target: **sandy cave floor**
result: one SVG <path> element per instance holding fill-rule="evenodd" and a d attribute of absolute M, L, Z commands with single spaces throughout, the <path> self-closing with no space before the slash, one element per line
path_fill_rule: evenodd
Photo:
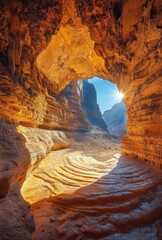
<path fill-rule="evenodd" d="M 161 171 L 151 166 L 147 163 L 136 159 L 129 159 L 120 156 L 120 145 L 118 140 L 109 139 L 108 135 L 95 130 L 90 133 L 66 133 L 70 143 L 69 148 L 50 152 L 47 156 L 32 173 L 24 184 L 22 191 L 24 198 L 30 203 L 36 224 L 36 228 L 32 238 L 34 240 L 83 240 L 97 239 L 110 240 L 162 240 L 162 176 Z"/>

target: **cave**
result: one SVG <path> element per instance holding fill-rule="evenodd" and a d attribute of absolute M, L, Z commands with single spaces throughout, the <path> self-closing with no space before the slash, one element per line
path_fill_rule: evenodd
<path fill-rule="evenodd" d="M 162 58 L 161 54 L 162 46 L 161 40 L 162 32 L 162 5 L 161 0 L 139 0 L 135 1 L 101 0 L 58 0 L 26 1 L 18 0 L 8 1 L 0 0 L 0 152 L 0 239 L 5 240 L 51 240 L 55 239 L 112 240 L 126 239 L 162 240 L 162 104 Z M 94 77 L 108 79 L 117 86 L 120 92 L 124 94 L 123 101 L 126 107 L 128 119 L 127 126 L 127 133 L 121 137 L 121 148 L 116 139 L 108 132 L 94 128 L 86 116 L 82 102 L 83 82 Z"/>

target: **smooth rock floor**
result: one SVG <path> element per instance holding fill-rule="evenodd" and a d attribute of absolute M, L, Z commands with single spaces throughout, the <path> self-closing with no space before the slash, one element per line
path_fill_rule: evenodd
<path fill-rule="evenodd" d="M 129 159 L 125 157 L 121 157 L 119 153 L 119 145 L 108 140 L 102 140 L 108 144 L 99 144 L 99 138 L 81 138 L 75 137 L 71 142 L 74 147 L 69 149 L 51 152 L 27 180 L 24 185 L 22 192 L 26 200 L 31 203 L 36 225 L 36 229 L 33 235 L 33 240 L 83 240 L 97 239 L 106 240 L 162 240 L 162 171 L 151 166 L 146 162 L 135 159 Z M 79 151 L 79 144 L 81 149 Z"/>

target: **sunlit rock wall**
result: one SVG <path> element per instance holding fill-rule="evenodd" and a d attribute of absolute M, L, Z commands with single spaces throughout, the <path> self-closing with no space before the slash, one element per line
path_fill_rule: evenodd
<path fill-rule="evenodd" d="M 22 133 L 18 133 L 13 123 L 19 124 L 30 127 L 37 127 L 47 129 L 59 129 L 88 131 L 90 128 L 85 118 L 79 109 L 77 97 L 70 100 L 70 92 L 65 94 L 61 93 L 69 83 L 76 80 L 89 78 L 96 76 L 108 79 L 117 84 L 119 89 L 125 94 L 124 101 L 127 107 L 128 123 L 128 135 L 122 140 L 122 153 L 135 156 L 146 160 L 158 166 L 162 166 L 162 60 L 161 53 L 162 5 L 161 0 L 139 0 L 135 1 L 103 0 L 99 1 L 85 0 L 54 0 L 50 1 L 46 0 L 39 1 L 1 0 L 0 5 L 0 118 L 3 123 L 0 129 L 1 141 L 1 162 L 1 197 L 6 197 L 2 200 L 7 202 L 9 194 L 14 191 L 17 183 L 21 185 L 30 165 L 30 152 L 26 147 Z M 15 239 L 29 239 L 33 227 L 27 227 L 22 237 L 17 230 Z M 11 239 L 10 236 L 5 235 L 5 239 Z M 17 192 L 19 201 L 19 186 Z M 8 127 L 4 126 L 7 121 Z M 17 214 L 16 210 L 12 212 Z"/>
<path fill-rule="evenodd" d="M 30 208 L 27 202 L 24 201 L 20 194 L 20 190 L 24 182 L 30 174 L 39 164 L 46 156 L 50 151 L 54 151 L 60 149 L 67 148 L 69 145 L 68 141 L 63 132 L 60 131 L 46 130 L 38 128 L 23 127 L 23 126 L 5 123 L 0 122 L 0 197 L 1 201 L 0 208 L 0 239 L 31 239 L 31 234 L 34 230 L 34 223 L 32 215 L 30 213 Z"/>
<path fill-rule="evenodd" d="M 127 108 L 128 122 L 128 135 L 123 138 L 122 145 L 122 152 L 125 154 L 136 156 L 158 166 L 162 166 L 162 91 L 162 59 L 161 55 L 162 45 L 161 41 L 162 19 L 162 2 L 157 0 L 151 1 L 144 1 L 146 0 L 132 2 L 131 0 L 125 1 L 108 1 L 104 0 L 95 2 L 91 1 L 84 1 L 76 0 L 76 5 L 77 11 L 82 20 L 82 23 L 88 27 L 90 32 L 91 37 L 95 42 L 95 52 L 104 59 L 107 72 L 107 79 L 111 79 L 125 95 L 124 102 Z"/>
<path fill-rule="evenodd" d="M 79 120 L 81 113 L 74 111 L 56 96 L 72 81 L 97 76 L 108 79 L 117 84 L 119 89 L 125 93 L 124 101 L 127 107 L 128 121 L 128 136 L 123 139 L 123 153 L 134 155 L 147 160 L 159 166 L 161 165 L 161 141 L 162 97 L 161 71 L 162 67 L 161 58 L 161 47 L 162 9 L 160 0 L 136 1 L 133 5 L 131 0 L 126 1 L 111 0 L 95 1 L 82 1 L 78 0 L 64 1 L 34 1 L 32 2 L 15 0 L 11 2 L 1 0 L 1 27 L 1 44 L 0 48 L 1 68 L 1 96 L 1 117 L 7 119 L 8 122 L 18 121 L 22 124 L 30 126 L 40 126 L 44 128 L 80 129 L 87 130 L 87 123 Z"/>
<path fill-rule="evenodd" d="M 113 81 L 125 95 L 124 101 L 127 107 L 128 121 L 128 135 L 123 139 L 122 148 L 123 153 L 137 156 L 160 166 L 162 161 L 161 152 L 162 144 L 161 140 L 162 130 L 161 122 L 162 118 L 162 77 L 161 44 L 162 12 L 160 0 L 148 1 L 144 0 L 134 2 L 113 0 L 93 1 L 67 0 L 57 1 L 23 1 L 15 0 L 11 2 L 2 0 L 0 8 L 0 40 L 0 104 L 1 120 L 5 122 L 50 129 L 89 130 L 86 120 L 80 110 L 72 105 L 61 92 L 70 82 L 75 80 L 89 78 L 95 75 Z"/>
<path fill-rule="evenodd" d="M 22 125 L 35 127 L 37 126 L 48 129 L 88 130 L 89 127 L 85 118 L 77 105 L 77 100 L 74 108 L 70 105 L 70 100 L 62 95 L 58 89 L 61 82 L 53 84 L 40 70 L 38 70 L 35 62 L 37 56 L 45 47 L 52 37 L 58 30 L 62 14 L 62 1 L 35 1 L 31 2 L 14 0 L 13 2 L 1 1 L 1 13 L 0 26 L 1 30 L 0 59 L 0 105 L 1 119 L 10 123 L 17 123 Z M 54 76 L 54 79 L 58 81 L 58 76 Z M 44 64 L 48 61 L 44 58 Z"/>

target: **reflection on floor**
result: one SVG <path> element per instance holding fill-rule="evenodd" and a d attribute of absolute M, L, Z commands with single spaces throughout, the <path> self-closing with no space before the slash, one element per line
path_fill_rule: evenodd
<path fill-rule="evenodd" d="M 145 162 L 135 159 L 128 159 L 120 156 L 118 143 L 114 142 L 102 136 L 102 141 L 98 135 L 91 136 L 75 135 L 71 141 L 71 149 L 62 150 L 55 152 L 51 152 L 48 156 L 33 173 L 24 186 L 23 193 L 25 198 L 32 203 L 32 209 L 36 224 L 36 230 L 33 235 L 33 240 L 55 240 L 53 239 L 68 240 L 72 239 L 79 240 L 97 239 L 110 240 L 131 240 L 162 240 L 162 172 L 149 165 Z"/>

